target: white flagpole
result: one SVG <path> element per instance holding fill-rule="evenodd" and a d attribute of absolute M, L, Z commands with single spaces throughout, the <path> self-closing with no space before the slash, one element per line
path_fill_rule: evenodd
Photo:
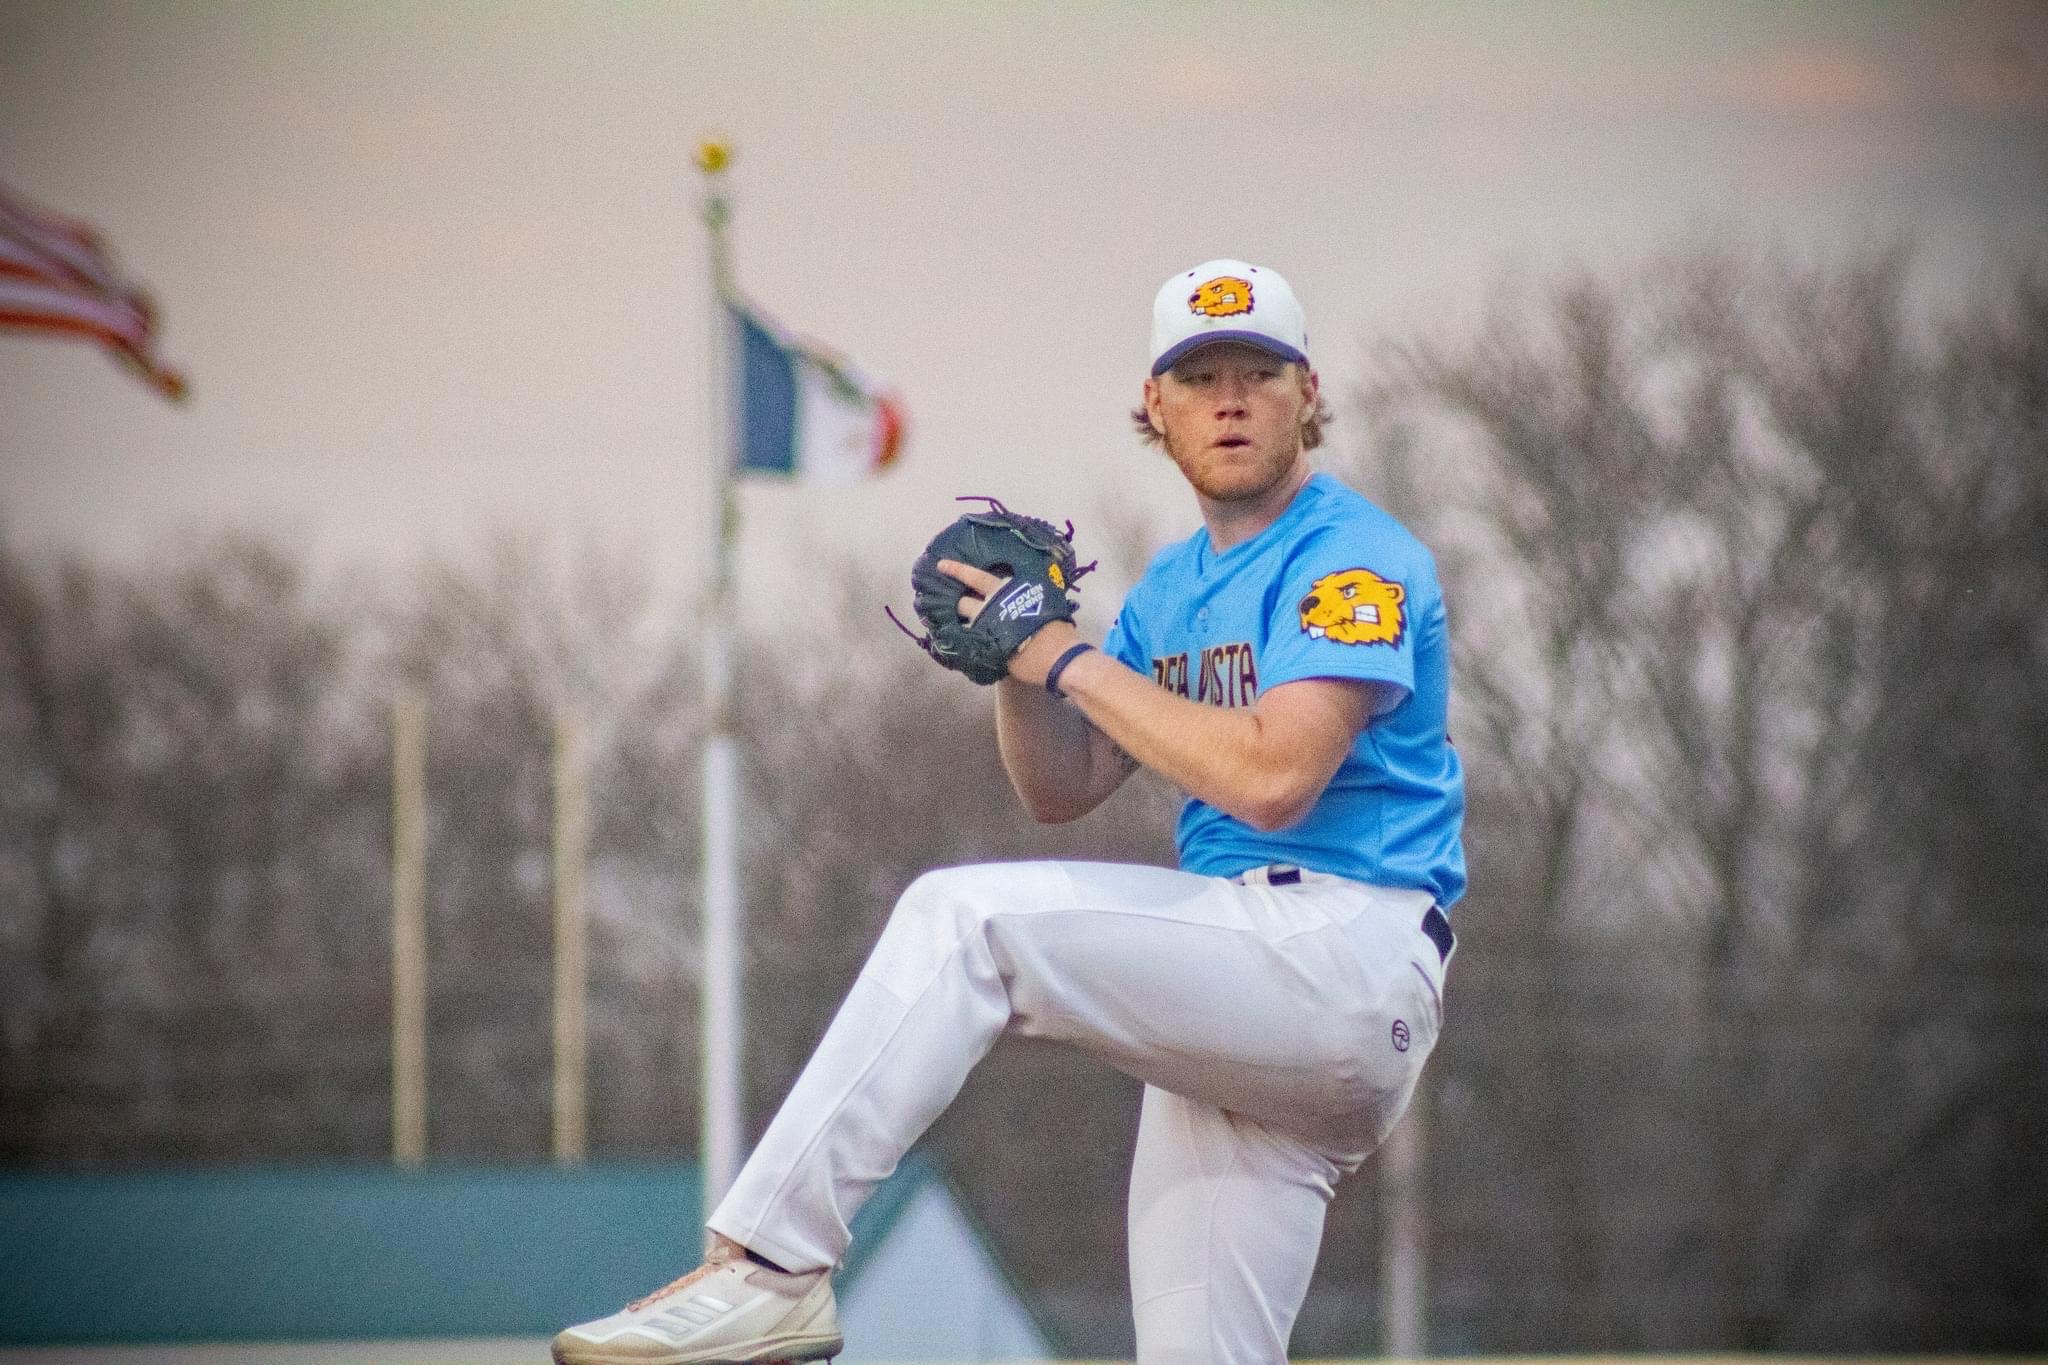
<path fill-rule="evenodd" d="M 707 406 L 712 473 L 713 559 L 706 604 L 702 655 L 706 735 L 702 758 L 702 823 L 703 951 L 701 979 L 701 1152 L 704 1213 L 707 1217 L 737 1176 L 742 1140 L 742 963 L 739 944 L 742 913 L 737 854 L 738 750 L 732 699 L 734 616 L 734 566 L 738 526 L 734 470 L 736 465 L 727 307 L 733 293 L 726 227 L 731 215 L 722 180 L 731 152 L 723 142 L 707 141 L 698 149 L 697 164 L 704 177 L 703 215 L 708 234 L 711 292 Z"/>
<path fill-rule="evenodd" d="M 425 706 L 420 696 L 405 690 L 394 700 L 392 751 L 393 784 L 392 803 L 392 1123 L 394 1164 L 404 1168 L 417 1168 L 425 1161 L 427 1134 L 427 935 L 425 893 Z"/>
<path fill-rule="evenodd" d="M 1380 1150 L 1382 1189 L 1382 1355 L 1393 1361 L 1421 1360 L 1426 1352 L 1424 1212 L 1423 1173 L 1425 1133 L 1424 1094 L 1419 1088 L 1402 1120 L 1393 1129 Z"/>
<path fill-rule="evenodd" d="M 589 775 L 583 724 L 578 716 L 564 706 L 556 712 L 554 751 L 554 877 L 553 1149 L 557 1164 L 580 1165 L 588 1154 L 588 912 L 585 890 L 589 835 Z"/>

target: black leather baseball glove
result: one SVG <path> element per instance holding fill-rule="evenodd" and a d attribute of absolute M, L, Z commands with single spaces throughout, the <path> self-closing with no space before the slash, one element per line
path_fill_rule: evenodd
<path fill-rule="evenodd" d="M 1072 620 L 1076 607 L 1068 593 L 1096 565 L 1077 566 L 1071 521 L 1063 531 L 1046 521 L 1011 512 L 994 498 L 961 499 L 987 502 L 987 510 L 964 514 L 934 537 L 914 564 L 911 577 L 917 615 L 928 632 L 924 637 L 904 629 L 937 662 L 981 685 L 991 685 L 1007 675 L 1009 661 L 1031 635 L 1053 620 Z M 936 567 L 942 559 L 968 564 L 1007 580 L 991 597 L 970 624 L 959 612 L 967 587 Z"/>

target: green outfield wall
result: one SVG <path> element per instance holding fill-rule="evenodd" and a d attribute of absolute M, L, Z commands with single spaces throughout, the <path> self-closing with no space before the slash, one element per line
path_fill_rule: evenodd
<path fill-rule="evenodd" d="M 276 1168 L 107 1174 L 11 1173 L 0 1175 L 0 1343 L 332 1340 L 539 1335 L 615 1310 L 625 1299 L 666 1282 L 694 1264 L 700 1250 L 698 1173 L 688 1165 L 602 1165 L 580 1168 Z M 856 1221 L 856 1234 L 880 1240 L 892 1211 L 925 1171 L 908 1162 Z"/>

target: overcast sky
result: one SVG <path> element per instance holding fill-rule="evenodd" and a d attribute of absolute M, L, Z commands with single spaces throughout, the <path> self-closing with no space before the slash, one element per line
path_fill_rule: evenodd
<path fill-rule="evenodd" d="M 1935 291 L 1967 289 L 1998 260 L 2048 240 L 2048 6 L 2033 3 L 1391 4 L 390 4 L 9 0 L 0 5 L 0 181 L 98 225 L 162 308 L 164 356 L 191 375 L 192 403 L 172 408 L 86 346 L 0 335 L 0 527 L 17 545 L 144 559 L 165 542 L 231 525 L 283 536 L 335 564 L 473 546 L 494 526 L 598 537 L 652 557 L 664 582 L 687 587 L 700 561 L 704 517 L 706 282 L 690 148 L 707 129 L 731 136 L 740 282 L 768 310 L 894 384 L 909 410 L 910 442 L 901 469 L 856 490 L 748 489 L 749 564 L 840 546 L 894 569 L 972 492 L 1083 522 L 1113 499 L 1178 530 L 1193 525 L 1193 504 L 1165 461 L 1137 447 L 1123 418 L 1142 380 L 1151 296 L 1165 276 L 1216 255 L 1241 256 L 1282 271 L 1305 299 L 1315 360 L 1340 393 L 1376 338 L 1471 326 L 1492 283 L 1576 265 L 1618 271 L 1679 240 L 1731 233 L 1820 255 L 1912 232 Z"/>

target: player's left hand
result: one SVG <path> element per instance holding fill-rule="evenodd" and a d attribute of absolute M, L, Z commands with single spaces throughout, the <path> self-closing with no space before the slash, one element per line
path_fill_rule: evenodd
<path fill-rule="evenodd" d="M 1009 675 L 1012 679 L 1040 688 L 1052 664 L 1080 635 L 1070 620 L 1056 620 L 1045 625 L 1026 639 L 1009 661 Z M 959 614 L 970 626 L 990 599 L 1010 580 L 974 566 L 942 558 L 936 565 L 937 569 L 960 582 L 966 588 L 959 605 Z"/>
<path fill-rule="evenodd" d="M 963 584 L 966 590 L 959 602 L 958 610 L 962 619 L 971 626 L 991 596 L 1010 580 L 1009 576 L 999 576 L 986 570 L 951 559 L 939 559 L 935 565 L 939 571 Z"/>

